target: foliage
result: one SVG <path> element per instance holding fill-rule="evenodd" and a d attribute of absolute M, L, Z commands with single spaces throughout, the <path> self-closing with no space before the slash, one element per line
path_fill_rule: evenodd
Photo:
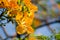
<path fill-rule="evenodd" d="M 37 36 L 37 39 L 40 40 L 50 40 L 50 38 L 46 36 L 40 35 L 42 36 Z"/>
<path fill-rule="evenodd" d="M 55 33 L 57 34 L 54 34 L 50 36 L 46 36 L 42 35 L 38 36 L 33 36 L 33 35 L 25 38 L 24 40 L 53 40 L 53 39 L 56 40 L 60 40 L 60 33 Z M 23 40 L 24 39 L 17 39 L 19 40 Z"/>
<path fill-rule="evenodd" d="M 58 34 L 55 34 L 55 38 L 56 40 L 60 40 L 60 33 L 56 33 Z"/>

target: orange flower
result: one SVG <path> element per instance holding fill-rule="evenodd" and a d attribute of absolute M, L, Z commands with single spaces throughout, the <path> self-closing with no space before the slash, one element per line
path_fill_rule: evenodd
<path fill-rule="evenodd" d="M 32 0 L 24 0 L 25 5 L 28 7 L 29 7 L 29 9 L 35 12 L 35 10 L 36 12 L 38 8 L 30 2 Z"/>
<path fill-rule="evenodd" d="M 23 25 L 23 27 L 26 27 L 26 31 L 29 34 L 33 33 L 34 31 L 33 28 L 31 26 L 34 17 L 34 15 L 32 15 L 32 13 L 24 12 L 24 14 L 23 13 L 21 14 L 21 13 L 19 14 L 19 13 L 17 13 L 18 15 L 16 16 L 16 20 L 19 20 L 17 23 L 18 23 L 19 26 L 20 24 Z M 21 17 L 22 14 L 25 16 Z M 22 19 L 21 18 L 22 18 Z M 21 19 L 21 20 L 20 19 Z M 20 28 L 21 29 L 21 28 Z"/>
<path fill-rule="evenodd" d="M 42 24 L 41 20 L 35 18 L 34 20 L 34 24 L 36 28 L 37 27 L 41 25 Z"/>
<path fill-rule="evenodd" d="M 34 32 L 34 29 L 30 26 L 28 26 L 27 29 L 27 33 L 30 34 Z"/>
<path fill-rule="evenodd" d="M 32 0 L 23 0 L 26 6 L 29 6 L 31 2 L 30 1 Z"/>
<path fill-rule="evenodd" d="M 26 32 L 29 34 L 34 32 L 33 28 L 31 26 L 34 17 L 34 12 L 37 11 L 37 7 L 31 3 L 31 0 L 23 0 L 25 6 L 22 6 L 23 4 L 20 5 L 17 4 L 18 0 L 0 0 L 0 4 L 1 4 L 1 1 L 3 2 L 3 5 L 0 5 L 0 7 L 3 7 L 6 8 L 9 11 L 7 12 L 8 16 L 15 18 L 16 22 L 17 22 L 18 26 L 16 27 L 16 30 L 18 34 L 22 34 Z M 27 11 L 28 8 L 29 12 Z M 24 7 L 24 9 L 22 7 Z M 24 10 L 24 12 L 22 10 Z M 3 5 L 4 5 L 4 6 Z M 30 13 L 29 13 L 30 12 Z"/>
<path fill-rule="evenodd" d="M 4 6 L 9 6 L 9 0 L 3 0 Z"/>
<path fill-rule="evenodd" d="M 17 11 L 15 10 L 13 11 L 12 11 L 7 15 L 11 17 L 12 17 L 16 15 L 17 13 Z"/>
<path fill-rule="evenodd" d="M 32 36 L 27 39 L 29 40 L 36 40 L 38 39 L 33 36 Z"/>
<path fill-rule="evenodd" d="M 17 1 L 18 0 L 3 0 L 4 6 L 7 7 L 14 8 L 18 8 Z"/>
<path fill-rule="evenodd" d="M 0 4 L 1 2 L 1 0 L 0 0 Z"/>
<path fill-rule="evenodd" d="M 0 1 L 0 8 L 4 8 L 4 7 L 1 0 Z"/>
<path fill-rule="evenodd" d="M 17 22 L 19 20 L 20 21 L 23 16 L 23 13 L 22 12 L 18 12 L 15 19 L 16 19 Z"/>
<path fill-rule="evenodd" d="M 17 33 L 19 34 L 23 34 L 23 33 L 27 32 L 27 34 L 30 34 L 34 32 L 33 28 L 31 26 L 19 24 L 16 28 Z"/>
<path fill-rule="evenodd" d="M 58 8 L 60 9 L 60 4 L 58 4 Z"/>
<path fill-rule="evenodd" d="M 28 12 L 28 16 L 32 19 L 34 18 L 34 12 L 32 11 L 31 10 L 29 14 Z"/>
<path fill-rule="evenodd" d="M 38 9 L 35 5 L 31 4 L 29 7 L 31 11 L 32 10 L 34 12 L 38 10 Z"/>
<path fill-rule="evenodd" d="M 28 12 L 24 12 L 24 17 L 28 17 Z"/>
<path fill-rule="evenodd" d="M 21 24 L 27 25 L 31 25 L 33 20 L 34 19 L 30 19 L 29 17 L 25 17 L 21 20 Z"/>
<path fill-rule="evenodd" d="M 9 7 L 14 8 L 16 8 L 16 10 L 19 6 L 18 7 L 17 3 L 10 1 L 9 6 Z"/>
<path fill-rule="evenodd" d="M 16 30 L 18 34 L 22 34 L 26 32 L 26 30 L 25 26 L 21 25 L 20 25 L 16 27 Z"/>

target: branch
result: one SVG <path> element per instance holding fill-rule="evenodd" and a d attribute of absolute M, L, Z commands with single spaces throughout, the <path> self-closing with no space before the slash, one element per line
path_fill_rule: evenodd
<path fill-rule="evenodd" d="M 48 25 L 56 23 L 60 23 L 60 20 L 56 20 L 56 21 L 48 23 L 46 23 L 37 27 L 36 29 L 43 27 L 47 25 Z"/>
<path fill-rule="evenodd" d="M 3 40 L 3 39 L 0 35 L 1 40 Z"/>

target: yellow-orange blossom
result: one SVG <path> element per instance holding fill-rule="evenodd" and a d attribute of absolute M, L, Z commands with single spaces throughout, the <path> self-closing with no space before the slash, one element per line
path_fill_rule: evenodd
<path fill-rule="evenodd" d="M 37 11 L 37 7 L 31 3 L 31 0 L 20 0 L 21 2 L 19 6 L 18 1 L 19 0 L 0 0 L 0 5 L 1 3 L 0 8 L 4 8 L 8 9 L 9 14 L 7 14 L 11 17 L 14 17 L 12 16 L 16 15 L 15 18 L 16 21 L 18 25 L 16 28 L 16 30 L 18 34 L 22 34 L 26 32 L 29 34 L 34 32 L 33 28 L 31 27 L 34 16 L 34 12 Z M 3 5 L 4 5 L 4 6 L 3 7 Z M 24 8 L 26 9 L 23 9 Z M 11 11 L 10 12 L 10 10 L 11 10 Z"/>

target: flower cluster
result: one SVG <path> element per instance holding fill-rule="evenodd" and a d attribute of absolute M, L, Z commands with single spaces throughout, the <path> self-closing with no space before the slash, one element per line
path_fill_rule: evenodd
<path fill-rule="evenodd" d="M 26 32 L 29 34 L 34 32 L 33 28 L 31 27 L 34 16 L 34 12 L 37 11 L 37 7 L 33 4 L 32 5 L 31 0 L 0 0 L 0 8 L 6 8 L 7 10 L 7 12 L 8 16 L 13 17 L 14 17 L 16 22 L 17 22 L 17 25 L 16 30 L 18 34 L 22 34 Z"/>

